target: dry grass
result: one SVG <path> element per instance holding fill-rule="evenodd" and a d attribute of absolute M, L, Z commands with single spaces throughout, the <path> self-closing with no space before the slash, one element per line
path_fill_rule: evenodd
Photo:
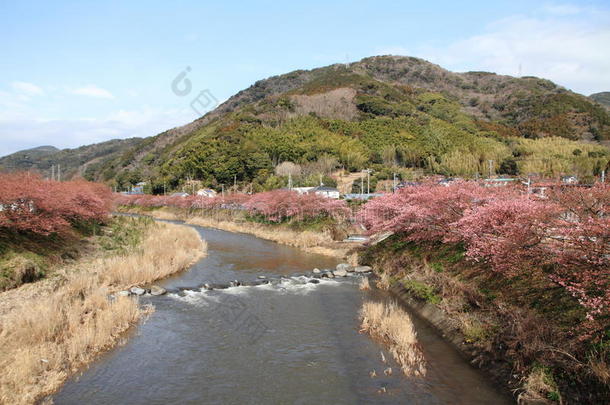
<path fill-rule="evenodd" d="M 588 365 L 590 370 L 597 378 L 602 383 L 610 386 L 610 365 L 607 360 L 608 356 L 607 349 L 600 351 L 596 351 L 589 359 Z"/>
<path fill-rule="evenodd" d="M 370 285 L 369 278 L 367 277 L 363 277 L 360 282 L 359 287 L 360 290 L 364 291 L 366 290 L 370 290 L 371 286 Z"/>
<path fill-rule="evenodd" d="M 377 288 L 384 290 L 388 290 L 390 288 L 391 282 L 391 278 L 389 272 L 382 272 L 376 284 Z"/>
<path fill-rule="evenodd" d="M 523 386 L 524 391 L 518 397 L 518 403 L 521 404 L 536 403 L 541 404 L 564 403 L 559 395 L 556 384 L 545 368 L 537 367 L 532 370 L 528 376 Z"/>
<path fill-rule="evenodd" d="M 417 335 L 411 317 L 395 303 L 385 304 L 378 302 L 367 301 L 363 305 L 360 314 L 362 322 L 361 331 L 367 332 L 372 336 L 381 340 L 389 345 L 389 351 L 395 359 L 400 365 L 405 375 L 410 376 L 425 376 L 427 371 L 425 360 L 423 353 L 417 341 Z"/>
<path fill-rule="evenodd" d="M 141 250 L 126 257 L 116 257 L 105 259 L 99 267 L 104 269 L 103 272 L 99 272 L 102 283 L 109 286 L 123 288 L 137 284 L 144 284 L 160 279 L 187 268 L 197 260 L 201 258 L 207 248 L 206 244 L 195 230 L 189 227 L 170 224 L 158 224 L 158 230 L 154 231 L 143 241 Z"/>
<path fill-rule="evenodd" d="M 160 224 L 152 227 L 138 248 L 117 258 L 102 258 L 80 263 L 82 271 L 65 270 L 60 279 L 52 283 L 41 283 L 41 292 L 33 299 L 25 299 L 1 315 L 0 324 L 0 403 L 13 404 L 30 404 L 56 390 L 73 373 L 93 360 L 103 351 L 115 345 L 126 330 L 151 309 L 140 308 L 137 299 L 126 297 L 109 298 L 109 293 L 136 283 L 150 282 L 186 268 L 190 264 L 202 256 L 205 246 L 194 229 L 168 224 Z M 30 297 L 37 284 L 32 284 L 25 290 L 24 297 Z M 12 293 L 13 298 L 19 293 L 18 289 Z"/>
<path fill-rule="evenodd" d="M 185 219 L 181 217 L 174 212 L 171 211 L 164 208 L 161 208 L 145 213 L 157 219 L 166 220 L 182 220 Z"/>

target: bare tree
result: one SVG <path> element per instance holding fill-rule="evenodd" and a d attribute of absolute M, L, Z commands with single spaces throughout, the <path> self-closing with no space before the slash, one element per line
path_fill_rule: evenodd
<path fill-rule="evenodd" d="M 281 176 L 297 176 L 301 174 L 301 166 L 292 162 L 286 161 L 281 163 L 275 167 L 275 171 L 276 175 Z"/>

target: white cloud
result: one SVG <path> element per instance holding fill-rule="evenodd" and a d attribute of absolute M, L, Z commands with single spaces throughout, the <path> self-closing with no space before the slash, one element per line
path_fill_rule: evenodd
<path fill-rule="evenodd" d="M 587 95 L 594 92 L 610 91 L 610 52 L 607 52 L 610 41 L 610 15 L 607 11 L 581 8 L 568 4 L 548 5 L 526 16 L 514 16 L 496 21 L 488 25 L 481 34 L 458 40 L 443 46 L 433 45 L 420 48 L 418 55 L 453 71 L 482 70 L 511 75 L 528 75 L 546 78 L 570 89 Z"/>
<path fill-rule="evenodd" d="M 581 7 L 571 4 L 547 4 L 541 9 L 545 12 L 551 14 L 563 16 L 577 14 L 583 11 Z"/>
<path fill-rule="evenodd" d="M 34 84 L 26 82 L 19 81 L 11 82 L 11 86 L 14 91 L 20 95 L 29 96 L 41 95 L 45 93 L 40 87 Z"/>
<path fill-rule="evenodd" d="M 51 145 L 61 148 L 71 148 L 117 138 L 144 137 L 152 136 L 174 127 L 188 123 L 194 119 L 194 115 L 190 108 L 181 109 L 162 109 L 146 107 L 139 110 L 120 110 L 101 118 L 61 119 L 54 120 L 36 119 L 26 116 L 0 117 L 0 157 L 21 150 L 42 145 Z"/>
<path fill-rule="evenodd" d="M 88 85 L 73 90 L 72 93 L 75 94 L 80 95 L 97 98 L 113 99 L 115 97 L 107 90 L 99 87 L 95 85 Z"/>

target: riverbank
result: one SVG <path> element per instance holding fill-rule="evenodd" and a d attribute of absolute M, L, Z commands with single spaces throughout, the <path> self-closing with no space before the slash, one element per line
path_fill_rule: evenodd
<path fill-rule="evenodd" d="M 185 269 L 205 255 L 205 243 L 194 229 L 173 224 L 155 223 L 148 219 L 123 217 L 114 220 L 120 229 L 139 229 L 141 236 L 133 247 L 125 241 L 125 249 L 78 260 L 68 266 L 57 268 L 52 277 L 11 290 L 0 294 L 0 346 L 2 350 L 0 357 L 0 403 L 30 404 L 56 390 L 72 374 L 95 359 L 99 354 L 117 344 L 125 331 L 153 309 L 140 307 L 137 298 L 114 295 L 118 291 L 137 285 L 149 283 Z"/>
<path fill-rule="evenodd" d="M 601 346 L 594 346 L 578 338 L 577 329 L 584 322 L 585 314 L 578 302 L 557 288 L 551 287 L 546 279 L 508 279 L 483 270 L 482 265 L 466 260 L 460 246 L 440 245 L 427 247 L 406 242 L 398 234 L 361 252 L 360 259 L 362 263 L 372 266 L 379 277 L 378 285 L 388 290 L 412 312 L 432 325 L 476 367 L 485 371 L 500 386 L 512 392 L 519 403 L 575 403 L 590 404 L 607 403 L 609 399 L 607 351 Z"/>
<path fill-rule="evenodd" d="M 128 207 L 120 207 L 119 212 L 150 216 L 157 219 L 183 221 L 188 224 L 253 235 L 259 238 L 290 246 L 296 247 L 311 253 L 321 254 L 341 259 L 349 259 L 353 246 L 340 242 L 346 235 L 345 231 L 336 229 L 331 226 L 323 227 L 314 230 L 306 229 L 295 229 L 286 224 L 266 224 L 246 220 L 242 212 L 232 212 L 227 210 L 217 211 L 206 216 L 196 210 L 190 210 L 171 207 L 164 207 L 156 208 L 132 206 Z M 355 260 L 354 256 L 351 261 Z"/>

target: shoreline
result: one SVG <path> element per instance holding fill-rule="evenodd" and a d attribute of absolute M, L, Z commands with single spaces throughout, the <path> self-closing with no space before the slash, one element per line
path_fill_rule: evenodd
<path fill-rule="evenodd" d="M 118 212 L 123 213 L 148 216 L 157 219 L 183 221 L 185 224 L 212 228 L 231 232 L 249 234 L 270 241 L 289 246 L 295 247 L 310 253 L 319 254 L 346 260 L 355 265 L 355 257 L 350 253 L 360 244 L 347 245 L 342 242 L 334 241 L 327 232 L 299 231 L 257 223 L 216 218 L 194 214 L 181 210 L 161 208 L 149 210 L 133 207 L 121 207 Z"/>
<path fill-rule="evenodd" d="M 466 336 L 455 328 L 450 317 L 435 305 L 427 302 L 420 301 L 411 293 L 405 288 L 397 283 L 391 285 L 387 291 L 393 297 L 402 305 L 407 308 L 410 313 L 430 326 L 439 336 L 444 341 L 459 353 L 462 358 L 468 362 L 471 367 L 480 372 L 495 385 L 498 391 L 516 401 L 518 400 L 513 395 L 510 385 L 506 383 L 511 377 L 510 371 L 498 364 L 493 365 L 489 363 L 483 364 L 480 362 L 482 353 L 475 348 L 465 344 Z"/>

